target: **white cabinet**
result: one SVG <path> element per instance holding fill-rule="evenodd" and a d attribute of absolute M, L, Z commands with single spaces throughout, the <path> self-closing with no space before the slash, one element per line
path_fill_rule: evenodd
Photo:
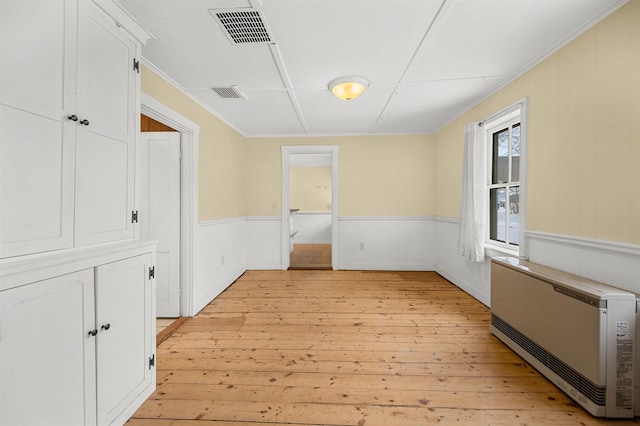
<path fill-rule="evenodd" d="M 138 53 L 138 45 L 120 28 L 90 2 L 82 1 L 79 5 L 77 110 L 79 119 L 77 129 L 75 186 L 75 244 L 80 245 L 131 238 L 133 237 L 133 224 L 130 213 L 134 210 L 134 151 L 138 116 L 136 105 L 139 74 L 134 68 L 134 61 Z"/>
<path fill-rule="evenodd" d="M 123 16 L 117 21 L 103 10 L 121 11 L 108 0 L 61 0 L 48 2 L 17 0 L 2 0 L 0 7 L 0 259 L 9 257 L 104 242 L 133 239 L 134 231 L 131 215 L 134 208 L 134 154 L 139 112 L 139 65 L 140 37 L 129 31 L 133 24 Z"/>
<path fill-rule="evenodd" d="M 0 425 L 104 425 L 124 423 L 155 388 L 155 318 L 153 264 L 156 255 L 152 245 L 133 245 L 119 250 L 96 254 L 90 258 L 77 254 L 66 257 L 66 265 L 56 261 L 37 269 L 6 264 L 7 275 L 0 278 L 0 299 Z M 27 282 L 35 277 L 39 281 Z"/>
<path fill-rule="evenodd" d="M 95 339 L 87 334 L 94 328 L 93 289 L 93 270 L 89 269 L 23 286 L 0 293 L 0 425 L 68 425 L 95 424 Z"/>
<path fill-rule="evenodd" d="M 74 1 L 39 2 L 36 8 L 33 1 L 3 1 L 0 7 L 0 257 L 71 247 L 73 243 L 75 136 L 76 124 L 66 117 L 76 111 L 75 84 L 76 30 L 77 12 Z"/>
<path fill-rule="evenodd" d="M 145 255 L 96 267 L 96 290 L 97 368 L 98 425 L 109 424 L 129 405 L 131 395 L 137 395 L 152 384 L 152 370 L 155 359 L 149 336 L 154 333 L 153 318 L 148 315 L 151 310 L 151 289 L 149 271 L 153 269 L 150 255 Z"/>

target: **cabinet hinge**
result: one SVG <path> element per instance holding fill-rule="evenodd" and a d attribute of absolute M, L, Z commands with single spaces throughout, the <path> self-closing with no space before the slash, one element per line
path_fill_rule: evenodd
<path fill-rule="evenodd" d="M 137 72 L 138 73 L 140 73 L 140 62 L 135 58 L 133 58 L 133 70 Z"/>
<path fill-rule="evenodd" d="M 138 211 L 132 211 L 131 222 L 134 223 L 138 223 Z"/>
<path fill-rule="evenodd" d="M 155 266 L 149 268 L 149 279 L 155 278 Z"/>
<path fill-rule="evenodd" d="M 155 354 L 153 354 L 152 357 L 149 357 L 149 369 L 151 369 L 154 365 L 155 367 Z"/>

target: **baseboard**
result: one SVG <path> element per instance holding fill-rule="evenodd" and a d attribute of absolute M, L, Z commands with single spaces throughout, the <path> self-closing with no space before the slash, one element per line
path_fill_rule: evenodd
<path fill-rule="evenodd" d="M 221 285 L 216 286 L 196 301 L 194 308 L 194 316 L 204 308 L 228 287 L 236 281 L 247 269 L 245 268 L 241 268 L 228 275 L 220 281 Z"/>
<path fill-rule="evenodd" d="M 372 264 L 340 264 L 339 267 L 340 270 L 361 270 L 374 271 L 378 270 L 383 271 L 435 271 L 435 265 L 431 264 L 413 265 L 394 265 Z"/>
<path fill-rule="evenodd" d="M 443 277 L 485 305 L 485 306 L 490 307 L 490 296 L 481 293 L 476 291 L 472 285 L 459 277 L 455 274 L 449 272 L 437 266 L 434 271 Z"/>
<path fill-rule="evenodd" d="M 255 263 L 247 264 L 246 270 L 282 270 L 282 264 L 279 262 L 257 262 Z"/>

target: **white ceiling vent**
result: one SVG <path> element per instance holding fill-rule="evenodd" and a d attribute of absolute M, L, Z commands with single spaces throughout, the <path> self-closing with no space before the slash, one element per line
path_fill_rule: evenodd
<path fill-rule="evenodd" d="M 212 87 L 212 89 L 220 98 L 227 99 L 247 99 L 246 95 L 242 92 L 241 92 L 237 86 L 233 85 L 228 87 Z"/>
<path fill-rule="evenodd" d="M 265 22 L 260 11 L 252 8 L 237 8 L 235 9 L 211 9 L 209 11 L 216 20 L 227 36 L 234 44 L 257 43 L 271 43 L 272 39 L 269 33 Z"/>

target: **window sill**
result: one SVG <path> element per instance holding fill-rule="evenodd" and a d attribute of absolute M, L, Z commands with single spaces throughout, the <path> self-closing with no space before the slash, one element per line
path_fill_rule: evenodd
<path fill-rule="evenodd" d="M 518 258 L 520 255 L 519 250 L 515 250 L 504 247 L 489 244 L 485 244 L 484 248 L 485 250 L 485 256 L 492 258 L 495 257 L 500 257 L 505 256 L 510 257 L 514 257 Z"/>

